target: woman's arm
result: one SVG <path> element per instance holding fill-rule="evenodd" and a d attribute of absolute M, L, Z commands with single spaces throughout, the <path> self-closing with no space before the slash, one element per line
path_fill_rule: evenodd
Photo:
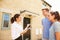
<path fill-rule="evenodd" d="M 56 32 L 55 34 L 56 36 L 56 40 L 60 40 L 60 32 Z"/>
<path fill-rule="evenodd" d="M 29 29 L 30 24 L 28 24 L 26 28 L 20 33 L 20 35 L 25 34 Z"/>
<path fill-rule="evenodd" d="M 24 34 L 29 30 L 27 29 L 25 30 L 23 30 L 20 34 L 20 35 Z"/>
<path fill-rule="evenodd" d="M 56 40 L 60 40 L 60 23 L 58 22 L 54 24 L 56 25 L 54 27 L 55 31 L 55 34 Z"/>

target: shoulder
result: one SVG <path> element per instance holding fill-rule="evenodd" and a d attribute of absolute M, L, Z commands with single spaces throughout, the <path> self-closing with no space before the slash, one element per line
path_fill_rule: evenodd
<path fill-rule="evenodd" d="M 12 27 L 16 27 L 17 25 L 15 22 L 11 24 Z"/>
<path fill-rule="evenodd" d="M 54 25 L 55 32 L 60 32 L 60 22 L 55 22 Z"/>
<path fill-rule="evenodd" d="M 58 21 L 53 24 L 55 25 L 60 25 L 60 21 L 59 23 Z"/>
<path fill-rule="evenodd" d="M 12 25 L 16 24 L 14 23 L 10 24 Z"/>

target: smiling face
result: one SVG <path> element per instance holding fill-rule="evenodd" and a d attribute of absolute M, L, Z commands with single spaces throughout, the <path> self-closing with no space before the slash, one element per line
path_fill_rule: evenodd
<path fill-rule="evenodd" d="M 49 16 L 48 14 L 48 19 L 53 22 L 54 21 L 58 21 L 59 17 L 59 12 L 55 11 L 56 12 L 50 12 Z"/>
<path fill-rule="evenodd" d="M 49 12 L 49 9 L 47 8 L 43 9 L 42 8 L 42 12 L 44 16 L 47 16 Z"/>
<path fill-rule="evenodd" d="M 46 16 L 47 15 L 47 11 L 46 10 L 42 10 L 43 15 Z"/>
<path fill-rule="evenodd" d="M 21 17 L 19 15 L 19 17 L 15 19 L 20 22 L 21 21 Z"/>
<path fill-rule="evenodd" d="M 50 14 L 52 13 L 48 14 L 48 18 L 50 21 L 54 20 L 55 16 L 56 15 L 52 15 Z"/>

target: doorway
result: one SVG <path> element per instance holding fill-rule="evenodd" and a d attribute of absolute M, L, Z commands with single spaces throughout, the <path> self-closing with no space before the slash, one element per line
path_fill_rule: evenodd
<path fill-rule="evenodd" d="M 26 17 L 24 17 L 23 22 L 23 29 L 25 29 L 27 25 L 27 24 L 31 24 L 31 19 Z M 31 30 L 28 30 L 27 33 L 26 32 L 23 36 L 23 40 L 31 40 Z"/>

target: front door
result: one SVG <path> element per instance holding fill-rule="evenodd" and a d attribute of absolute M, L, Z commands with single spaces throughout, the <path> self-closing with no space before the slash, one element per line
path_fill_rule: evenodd
<path fill-rule="evenodd" d="M 23 40 L 30 40 L 31 38 L 31 30 L 28 30 L 27 33 L 26 32 L 23 36 Z M 30 24 L 30 20 L 32 19 L 25 17 L 24 16 L 23 23 L 23 29 L 25 29 L 28 23 L 29 24 Z"/>

